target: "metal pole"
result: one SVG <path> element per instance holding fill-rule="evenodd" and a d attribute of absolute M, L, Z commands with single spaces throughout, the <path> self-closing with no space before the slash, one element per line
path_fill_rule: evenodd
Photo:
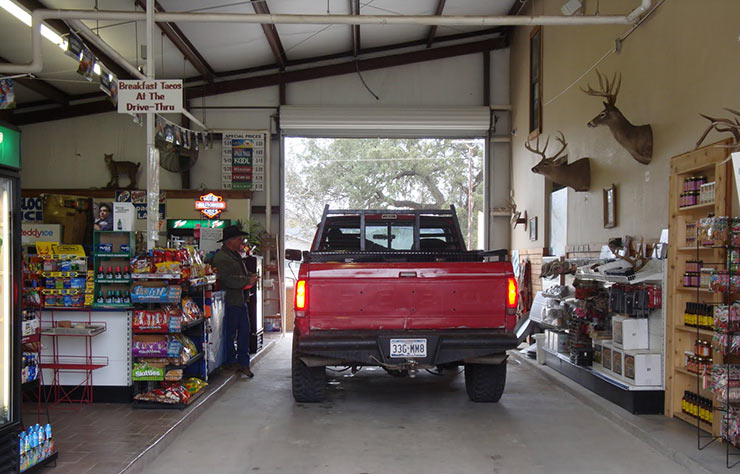
<path fill-rule="evenodd" d="M 147 160 L 147 248 L 151 250 L 156 247 L 159 236 L 159 154 L 154 145 L 155 125 L 155 116 L 153 112 L 147 112 L 146 128 L 147 134 L 147 148 L 146 152 Z M 146 75 L 148 82 L 155 78 L 155 63 L 153 55 L 154 0 L 147 0 L 146 23 Z"/>

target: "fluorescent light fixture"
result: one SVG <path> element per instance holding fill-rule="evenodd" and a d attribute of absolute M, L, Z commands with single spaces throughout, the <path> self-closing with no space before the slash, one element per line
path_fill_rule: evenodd
<path fill-rule="evenodd" d="M 101 75 L 101 68 L 99 63 L 97 62 L 96 61 L 93 67 L 93 72 L 97 75 Z"/>
<path fill-rule="evenodd" d="M 0 0 L 0 8 L 2 8 L 25 24 L 30 27 L 32 26 L 32 15 L 12 0 Z M 41 35 L 43 36 L 53 43 L 57 45 L 63 50 L 67 50 L 67 42 L 58 34 L 42 24 L 41 27 Z"/>

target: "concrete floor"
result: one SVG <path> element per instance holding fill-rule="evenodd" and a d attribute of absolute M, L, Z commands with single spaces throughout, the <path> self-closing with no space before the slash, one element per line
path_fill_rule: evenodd
<path fill-rule="evenodd" d="M 466 398 L 463 375 L 442 377 L 425 374 L 414 379 L 396 379 L 379 370 L 364 369 L 354 376 L 347 373 L 332 374 L 328 401 L 320 404 L 295 404 L 292 398 L 290 380 L 290 337 L 286 337 L 255 369 L 256 378 L 236 383 L 144 470 L 149 473 L 328 473 L 381 474 L 422 472 L 445 473 L 684 473 L 688 471 L 605 417 L 517 360 L 510 360 L 506 390 L 499 404 L 474 404 Z"/>

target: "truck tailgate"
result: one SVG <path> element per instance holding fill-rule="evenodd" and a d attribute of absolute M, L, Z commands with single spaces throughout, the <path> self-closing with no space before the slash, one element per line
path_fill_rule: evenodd
<path fill-rule="evenodd" d="M 431 263 L 313 263 L 307 265 L 308 306 L 306 314 L 310 330 L 409 329 L 489 328 L 504 328 L 506 324 L 507 277 L 511 277 L 510 264 L 503 262 L 435 262 Z"/>

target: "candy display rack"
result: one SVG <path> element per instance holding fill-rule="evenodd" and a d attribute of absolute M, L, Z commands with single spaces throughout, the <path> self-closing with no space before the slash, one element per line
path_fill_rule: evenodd
<path fill-rule="evenodd" d="M 95 231 L 93 238 L 94 265 L 92 269 L 95 275 L 94 308 L 99 309 L 128 309 L 132 307 L 130 296 L 131 275 L 130 268 L 130 259 L 135 246 L 134 233 L 125 231 Z"/>
<path fill-rule="evenodd" d="M 173 250 L 157 249 L 150 257 L 137 257 L 132 264 L 132 279 L 131 298 L 134 305 L 132 355 L 134 362 L 131 376 L 134 386 L 133 407 L 147 409 L 182 409 L 193 403 L 202 394 L 208 374 L 208 362 L 205 356 L 207 348 L 207 318 L 210 314 L 206 302 L 206 296 L 215 282 L 215 275 L 194 272 L 195 266 L 192 261 L 195 250 Z M 142 258 L 148 262 L 142 265 Z"/>

